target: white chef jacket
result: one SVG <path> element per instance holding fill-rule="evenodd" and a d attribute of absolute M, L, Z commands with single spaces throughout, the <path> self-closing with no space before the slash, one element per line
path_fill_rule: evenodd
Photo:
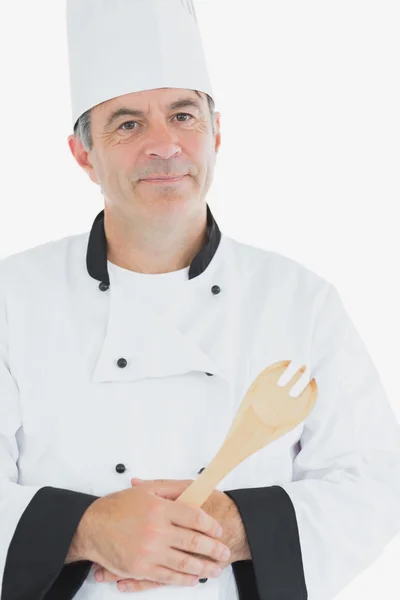
<path fill-rule="evenodd" d="M 187 600 L 197 597 L 208 600 L 327 600 L 337 595 L 345 586 L 372 563 L 400 530 L 400 428 L 370 357 L 333 284 L 288 257 L 239 242 L 222 234 L 207 204 L 207 242 L 186 269 L 168 274 L 138 274 L 109 263 L 103 211 L 96 217 L 90 232 L 66 237 L 15 254 L 0 261 L 0 564 L 1 600 L 110 600 L 121 597 L 115 583 L 97 583 L 91 561 L 63 564 L 83 511 L 98 497 L 131 487 L 130 479 L 194 479 L 218 451 L 247 389 L 263 368 L 279 360 L 291 360 L 283 385 L 303 363 L 309 367 L 291 392 L 295 397 L 314 376 L 318 386 L 318 401 L 306 420 L 238 465 L 217 487 L 234 500 L 244 522 L 252 558 L 226 567 L 221 576 L 191 588 L 173 585 L 145 591 L 147 600 Z"/>

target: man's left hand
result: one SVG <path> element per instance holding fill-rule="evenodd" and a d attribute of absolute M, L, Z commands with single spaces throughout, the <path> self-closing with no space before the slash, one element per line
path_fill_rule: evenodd
<path fill-rule="evenodd" d="M 223 530 L 222 536 L 218 539 L 230 549 L 231 553 L 231 557 L 227 562 L 215 561 L 218 566 L 223 569 L 232 563 L 241 560 L 251 560 L 251 555 L 243 523 L 236 505 L 226 493 L 215 489 L 201 508 L 219 522 Z M 99 581 L 99 574 L 104 578 L 100 581 L 109 582 L 118 582 L 118 589 L 121 591 L 134 592 L 169 585 L 145 580 L 127 579 L 121 579 L 96 563 L 94 564 L 96 581 Z M 142 485 L 150 488 L 155 484 L 160 485 L 159 481 L 146 480 L 142 482 L 133 478 L 131 481 L 132 486 L 137 485 Z M 170 484 L 172 480 L 163 480 L 166 485 Z M 187 487 L 194 481 L 192 480 L 187 480 Z M 120 587 L 125 585 L 124 590 Z"/>

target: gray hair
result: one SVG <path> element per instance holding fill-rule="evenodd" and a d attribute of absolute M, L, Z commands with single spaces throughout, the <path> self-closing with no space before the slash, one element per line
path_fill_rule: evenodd
<path fill-rule="evenodd" d="M 79 139 L 84 147 L 86 152 L 89 152 L 93 147 L 93 140 L 91 130 L 91 115 L 92 109 L 90 109 L 82 114 L 75 124 L 74 131 L 75 136 Z M 215 103 L 212 97 L 206 94 L 211 117 L 211 121 L 213 134 L 215 135 Z M 200 93 L 195 89 L 197 95 L 201 98 Z"/>

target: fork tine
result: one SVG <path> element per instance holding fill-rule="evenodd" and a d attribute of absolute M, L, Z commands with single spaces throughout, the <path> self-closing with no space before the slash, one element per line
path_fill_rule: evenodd
<path fill-rule="evenodd" d="M 296 399 L 296 404 L 301 401 L 303 406 L 307 411 L 307 415 L 310 413 L 316 402 L 317 396 L 317 386 L 315 378 L 313 378 L 306 387 Z"/>
<path fill-rule="evenodd" d="M 298 381 L 306 370 L 306 365 L 302 365 L 298 370 L 292 377 L 288 383 L 284 386 L 282 387 L 286 390 L 290 390 Z"/>

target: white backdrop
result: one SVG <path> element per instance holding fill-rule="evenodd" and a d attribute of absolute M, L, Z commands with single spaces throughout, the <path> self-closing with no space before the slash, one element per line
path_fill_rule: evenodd
<path fill-rule="evenodd" d="M 213 186 L 207 198 L 222 232 L 241 241 L 290 256 L 335 284 L 376 365 L 397 418 L 400 422 L 399 378 L 400 294 L 399 170 L 400 160 L 400 12 L 398 0 L 272 1 L 197 0 L 196 4 L 218 110 L 221 114 L 222 141 Z M 1 133 L 0 258 L 45 242 L 89 230 L 104 201 L 98 186 L 94 185 L 73 159 L 67 143 L 71 125 L 64 0 L 21 0 L 0 3 L 0 53 L 2 80 L 0 99 Z M 338 596 L 338 600 L 398 599 L 400 594 L 400 536 L 396 537 L 375 564 L 362 573 Z"/>

